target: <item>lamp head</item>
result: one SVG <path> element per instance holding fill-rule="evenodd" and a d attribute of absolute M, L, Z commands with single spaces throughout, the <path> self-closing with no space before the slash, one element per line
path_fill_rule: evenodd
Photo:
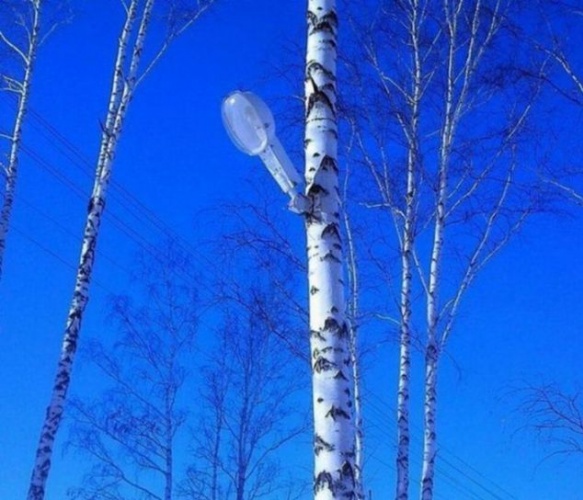
<path fill-rule="evenodd" d="M 235 91 L 226 97 L 222 105 L 222 116 L 224 125 L 232 141 L 241 151 L 252 156 L 259 155 L 265 151 L 275 136 L 275 125 L 272 113 L 264 102 L 254 94 L 250 92 Z"/>

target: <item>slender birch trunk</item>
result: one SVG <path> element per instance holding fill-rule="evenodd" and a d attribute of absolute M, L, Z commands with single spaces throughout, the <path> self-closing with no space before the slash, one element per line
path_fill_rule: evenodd
<path fill-rule="evenodd" d="M 422 92 L 422 61 L 420 38 L 420 28 L 422 21 L 419 2 L 415 0 L 411 2 L 410 27 L 410 35 L 413 54 L 413 73 L 410 103 L 411 109 L 410 123 L 403 127 L 408 146 L 404 220 L 401 241 L 401 281 L 400 304 L 400 336 L 399 375 L 397 405 L 397 457 L 396 461 L 397 475 L 397 483 L 396 500 L 407 500 L 409 496 L 409 464 L 410 442 L 409 409 L 411 358 L 411 323 L 412 309 L 411 300 L 413 273 L 413 253 L 415 242 L 415 225 L 417 194 L 416 179 L 420 163 L 419 154 L 419 126 L 420 104 Z"/>
<path fill-rule="evenodd" d="M 441 343 L 438 338 L 439 307 L 438 300 L 438 293 L 440 281 L 440 270 L 445 228 L 449 160 L 456 122 L 456 113 L 459 118 L 459 102 L 457 108 L 454 102 L 455 96 L 455 62 L 457 43 L 457 24 L 462 6 L 461 2 L 454 8 L 445 4 L 446 26 L 449 45 L 448 49 L 444 117 L 441 135 L 440 154 L 435 214 L 434 233 L 428 280 L 426 312 L 427 316 L 427 339 L 425 355 L 424 420 L 423 460 L 421 480 L 421 500 L 433 500 L 436 450 L 436 417 L 438 360 L 441 348 Z"/>
<path fill-rule="evenodd" d="M 133 45 L 129 67 L 126 72 L 124 65 L 128 51 L 128 45 L 137 17 L 139 0 L 132 0 L 127 11 L 127 17 L 119 39 L 117 58 L 114 72 L 112 92 L 97 165 L 95 183 L 90 200 L 73 296 L 67 319 L 61 353 L 51 399 L 47 411 L 40 437 L 27 500 L 42 500 L 45 495 L 46 483 L 50 468 L 55 439 L 61 422 L 65 400 L 70 382 L 74 357 L 76 352 L 83 315 L 89 298 L 89 288 L 94 262 L 99 229 L 105 205 L 106 194 L 116 149 L 121 133 L 124 120 L 134 91 L 138 68 L 155 0 L 147 0 L 143 9 L 137 35 Z"/>
<path fill-rule="evenodd" d="M 346 210 L 344 210 L 344 223 L 346 235 L 348 254 L 348 274 L 350 290 L 350 300 L 348 301 L 349 331 L 350 352 L 354 389 L 354 411 L 355 433 L 355 475 L 357 494 L 358 498 L 364 498 L 364 483 L 363 479 L 364 461 L 364 436 L 361 393 L 360 388 L 361 381 L 360 370 L 360 366 L 358 354 L 358 328 L 357 324 L 359 312 L 359 291 L 358 272 L 356 252 L 350 219 Z"/>
<path fill-rule="evenodd" d="M 424 426 L 423 459 L 421 482 L 421 500 L 431 500 L 433 496 L 436 450 L 436 428 L 437 376 L 438 361 L 441 344 L 437 338 L 439 317 L 438 310 L 438 293 L 445 224 L 445 209 L 447 178 L 446 166 L 448 161 L 444 160 L 440 168 L 439 179 L 439 188 L 435 220 L 434 235 L 430 267 L 427 297 L 427 341 L 425 353 L 424 411 Z"/>
<path fill-rule="evenodd" d="M 346 321 L 342 269 L 343 262 L 339 214 L 340 209 L 338 181 L 336 103 L 336 44 L 337 20 L 335 0 L 308 0 L 308 32 L 305 83 L 306 122 L 305 145 L 307 194 L 313 202 L 313 209 L 306 219 L 310 308 L 310 319 L 314 422 L 314 498 L 318 500 L 342 498 L 356 498 L 355 441 L 355 428 L 353 418 L 353 387 L 348 325 Z"/>
<path fill-rule="evenodd" d="M 7 234 L 14 201 L 18 172 L 20 148 L 22 137 L 22 130 L 29 100 L 33 72 L 40 38 L 41 18 L 41 0 L 31 0 L 32 12 L 32 22 L 29 32 L 27 50 L 22 52 L 14 42 L 10 41 L 0 32 L 0 39 L 21 58 L 24 66 L 24 76 L 21 82 L 11 79 L 6 82 L 8 86 L 7 91 L 15 92 L 18 97 L 18 103 L 14 125 L 10 139 L 10 149 L 8 163 L 5 169 L 6 180 L 3 193 L 4 197 L 0 213 L 0 280 L 3 272 L 3 263 Z"/>
<path fill-rule="evenodd" d="M 412 206 L 414 195 L 414 170 L 410 159 L 407 177 L 407 206 L 405 214 L 405 222 L 402 241 L 401 260 L 400 329 L 399 373 L 397 403 L 397 456 L 396 460 L 397 478 L 396 500 L 407 500 L 409 485 L 409 451 L 410 443 L 409 420 L 409 403 L 411 360 L 411 313 L 412 260 L 413 238 L 413 210 Z"/>

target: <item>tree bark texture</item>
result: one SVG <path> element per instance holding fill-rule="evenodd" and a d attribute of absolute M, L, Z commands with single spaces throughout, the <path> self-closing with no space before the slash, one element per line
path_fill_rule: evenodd
<path fill-rule="evenodd" d="M 106 193 L 117 146 L 126 114 L 135 86 L 138 68 L 155 0 L 147 0 L 143 8 L 137 34 L 131 50 L 131 59 L 126 69 L 126 58 L 129 50 L 128 46 L 138 16 L 139 0 L 133 0 L 128 7 L 126 20 L 120 36 L 113 78 L 113 84 L 107 117 L 103 132 L 93 191 L 89 203 L 88 210 L 75 286 L 66 324 L 61 352 L 51 398 L 41 432 L 28 494 L 28 500 L 41 500 L 45 497 L 46 482 L 49 474 L 55 439 L 61 422 L 67 393 L 70 383 L 74 358 L 77 348 L 83 315 L 89 299 L 89 290 L 100 224 L 105 206 Z"/>
<path fill-rule="evenodd" d="M 20 148 L 22 137 L 22 131 L 30 95 L 32 76 L 40 37 L 41 19 L 41 0 L 31 0 L 32 12 L 32 22 L 30 27 L 27 48 L 26 52 L 19 50 L 16 44 L 6 39 L 2 38 L 22 60 L 24 71 L 22 82 L 10 79 L 8 90 L 16 93 L 18 97 L 18 102 L 14 125 L 10 140 L 10 149 L 8 163 L 5 168 L 6 179 L 3 193 L 4 197 L 0 211 L 0 279 L 2 275 L 7 235 L 14 201 L 18 172 Z"/>
<path fill-rule="evenodd" d="M 397 405 L 397 457 L 396 461 L 397 477 L 396 500 L 408 500 L 409 478 L 410 431 L 409 404 L 411 363 L 411 326 L 412 308 L 411 299 L 413 275 L 413 258 L 416 230 L 415 226 L 417 198 L 417 179 L 420 174 L 419 139 L 420 104 L 422 93 L 422 56 L 420 46 L 421 7 L 417 0 L 412 0 L 410 7 L 409 23 L 410 45 L 412 52 L 412 74 L 410 106 L 411 111 L 408 123 L 401 123 L 406 140 L 408 149 L 404 216 L 400 238 L 401 255 L 400 325 L 400 338 L 399 371 Z"/>
<path fill-rule="evenodd" d="M 356 493 L 359 498 L 364 498 L 364 481 L 363 477 L 364 463 L 364 434 L 362 410 L 360 363 L 358 352 L 358 328 L 359 304 L 359 293 L 358 268 L 356 252 L 350 219 L 348 213 L 344 209 L 344 225 L 346 233 L 349 289 L 348 311 L 349 339 L 354 390 L 353 400 L 354 404 L 353 414 L 355 429 L 355 469 Z"/>
<path fill-rule="evenodd" d="M 307 195 L 313 202 L 313 208 L 306 221 L 310 304 L 310 338 L 313 391 L 315 468 L 314 473 L 314 499 L 321 500 L 344 498 L 356 498 L 355 431 L 353 416 L 353 390 L 349 332 L 345 314 L 342 247 L 340 231 L 340 209 L 337 156 L 336 87 L 336 37 L 338 20 L 334 0 L 308 0 L 308 31 L 305 85 L 306 122 L 305 143 Z"/>

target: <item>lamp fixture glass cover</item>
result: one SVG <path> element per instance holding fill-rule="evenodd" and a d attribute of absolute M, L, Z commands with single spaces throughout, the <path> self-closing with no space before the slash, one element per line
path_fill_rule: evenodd
<path fill-rule="evenodd" d="M 267 149 L 275 137 L 275 125 L 273 116 L 267 105 L 257 96 L 250 92 L 235 91 L 226 97 L 222 105 L 222 116 L 225 127 L 232 141 L 240 150 L 249 155 L 254 156 L 259 155 Z"/>

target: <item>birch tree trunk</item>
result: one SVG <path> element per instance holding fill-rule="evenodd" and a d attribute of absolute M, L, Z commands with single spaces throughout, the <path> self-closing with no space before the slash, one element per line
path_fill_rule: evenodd
<path fill-rule="evenodd" d="M 338 180 L 336 102 L 336 37 L 338 20 L 334 0 L 308 0 L 308 32 L 305 83 L 306 122 L 305 145 L 307 194 L 313 202 L 313 209 L 306 219 L 310 309 L 310 337 L 313 391 L 315 469 L 314 474 L 314 498 L 318 500 L 342 498 L 356 498 L 355 441 L 355 428 L 353 418 L 353 393 L 351 358 L 349 342 L 349 329 L 346 321 L 342 269 L 343 260 L 339 216 L 340 206 Z"/>
<path fill-rule="evenodd" d="M 440 284 L 440 269 L 444 236 L 448 178 L 447 173 L 455 126 L 454 100 L 455 84 L 455 58 L 457 38 L 457 23 L 462 5 L 458 4 L 456 9 L 446 3 L 445 7 L 448 42 L 447 70 L 444 113 L 443 124 L 441 134 L 440 155 L 436 201 L 433 245 L 430 259 L 428 285 L 426 292 L 427 336 L 425 355 L 424 420 L 423 457 L 421 480 L 421 500 L 431 500 L 433 496 L 436 448 L 436 409 L 437 367 L 439 352 L 437 333 L 439 316 L 438 292 Z"/>
<path fill-rule="evenodd" d="M 401 126 L 407 142 L 407 162 L 404 219 L 400 236 L 401 256 L 400 324 L 399 379 L 398 383 L 397 414 L 397 483 L 396 500 L 407 500 L 409 485 L 409 463 L 410 443 L 409 404 L 411 361 L 411 327 L 412 307 L 411 300 L 413 273 L 413 254 L 415 243 L 415 225 L 417 198 L 417 178 L 420 174 L 419 141 L 419 132 L 420 110 L 423 83 L 421 41 L 422 8 L 417 0 L 410 2 L 409 29 L 412 54 L 412 78 L 409 102 L 411 110 L 409 123 L 402 122 Z"/>
<path fill-rule="evenodd" d="M 28 35 L 27 47 L 25 51 L 20 50 L 16 42 L 9 39 L 0 31 L 0 40 L 6 44 L 22 61 L 25 73 L 21 82 L 5 76 L 4 79 L 7 86 L 6 91 L 17 93 L 18 103 L 12 134 L 9 138 L 10 148 L 8 163 L 4 169 L 6 178 L 3 193 L 4 197 L 0 211 L 0 280 L 3 272 L 4 255 L 6 244 L 6 239 L 10 221 L 16 188 L 22 130 L 30 95 L 31 83 L 40 36 L 41 18 L 41 0 L 29 0 L 32 8 L 32 20 Z"/>
<path fill-rule="evenodd" d="M 118 49 L 113 78 L 113 84 L 105 126 L 103 132 L 93 191 L 90 200 L 73 296 L 66 323 L 61 353 L 51 399 L 46 414 L 39 441 L 28 494 L 28 500 L 41 500 L 45 497 L 46 482 L 49 474 L 55 439 L 61 422 L 64 405 L 71 378 L 72 368 L 78 342 L 82 319 L 89 297 L 89 290 L 99 229 L 105 205 L 106 194 L 116 149 L 130 101 L 135 87 L 138 68 L 155 0 L 147 0 L 142 12 L 137 34 L 131 50 L 131 59 L 126 69 L 126 58 L 129 50 L 128 46 L 138 15 L 139 0 L 132 0 L 127 10 L 127 17 L 119 39 Z"/>
<path fill-rule="evenodd" d="M 345 208 L 344 213 L 344 224 L 346 235 L 348 254 L 348 276 L 350 295 L 348 302 L 348 322 L 349 332 L 350 352 L 354 389 L 355 454 L 355 473 L 356 489 L 358 498 L 364 498 L 364 483 L 363 479 L 364 461 L 364 434 L 362 408 L 360 363 L 358 352 L 358 338 L 359 292 L 357 254 L 349 216 Z M 346 200 L 346 188 L 344 198 Z"/>

